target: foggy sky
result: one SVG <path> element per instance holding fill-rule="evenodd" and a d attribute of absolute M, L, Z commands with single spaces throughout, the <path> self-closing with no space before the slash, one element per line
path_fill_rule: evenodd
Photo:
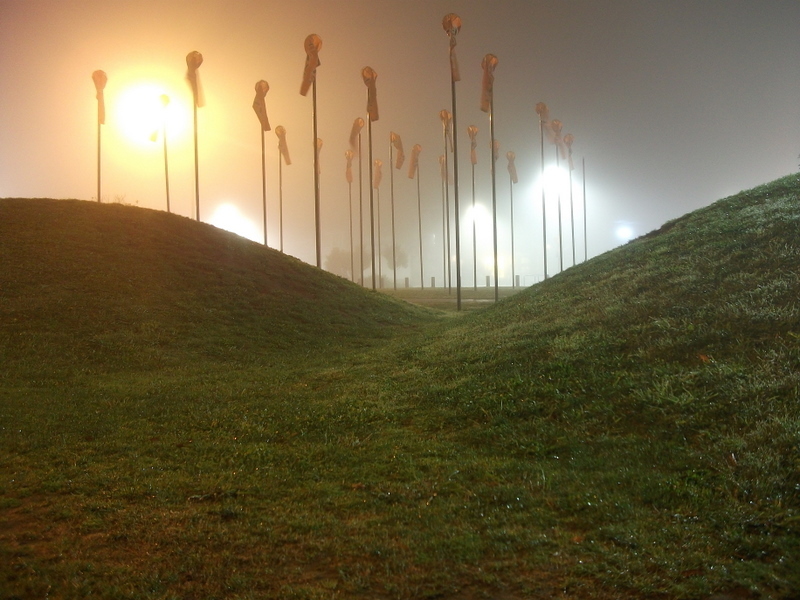
<path fill-rule="evenodd" d="M 151 82 L 190 112 L 191 96 L 185 77 L 187 52 L 198 49 L 205 58 L 200 74 L 207 105 L 199 110 L 201 219 L 207 222 L 219 204 L 230 203 L 261 228 L 261 151 L 258 121 L 252 109 L 255 82 L 263 78 L 271 84 L 266 100 L 271 126 L 285 126 L 293 164 L 283 168 L 285 251 L 314 264 L 311 98 L 298 94 L 305 58 L 302 41 L 313 32 L 324 40 L 317 74 L 319 135 L 322 140 L 322 258 L 338 250 L 349 256 L 348 196 L 344 156 L 353 119 L 365 116 L 366 92 L 360 70 L 367 65 L 376 70 L 380 120 L 373 124 L 374 157 L 385 161 L 380 196 L 384 244 L 389 243 L 389 133 L 401 135 L 407 157 L 415 143 L 421 144 L 420 169 L 428 278 L 442 275 L 441 181 L 437 157 L 444 152 L 439 110 L 450 107 L 448 41 L 440 23 L 447 12 L 455 12 L 464 20 L 457 47 L 462 79 L 457 85 L 461 213 L 472 203 L 467 125 L 478 125 L 479 157 L 475 178 L 478 202 L 491 212 L 488 117 L 479 110 L 482 56 L 491 52 L 500 59 L 495 74 L 495 134 L 502 150 L 496 168 L 502 284 L 509 284 L 509 182 L 505 152 L 515 151 L 519 182 L 514 188 L 517 273 L 528 286 L 542 277 L 539 127 L 534 106 L 543 101 L 574 137 L 576 219 L 582 219 L 582 159 L 586 161 L 590 257 L 621 243 L 614 233 L 623 224 L 639 236 L 672 219 L 728 195 L 796 171 L 800 149 L 800 3 L 795 0 L 519 0 L 406 0 L 346 1 L 126 0 L 0 0 L 0 197 L 94 198 L 96 191 L 96 104 L 91 74 L 96 69 L 107 71 L 107 122 L 103 130 L 103 202 L 119 201 L 150 208 L 165 209 L 162 147 L 160 143 L 134 144 L 121 134 L 114 100 L 131 85 Z M 172 211 L 194 218 L 194 186 L 190 121 L 183 132 L 168 138 Z M 407 178 L 407 164 L 394 174 L 398 242 L 410 265 L 398 271 L 418 285 L 415 183 Z M 277 150 L 274 132 L 267 132 L 270 246 L 277 246 Z M 471 226 L 462 228 L 464 282 L 472 284 Z M 549 207 L 550 272 L 558 267 L 553 206 Z M 567 198 L 563 199 L 567 268 L 571 263 Z M 477 242 L 483 260 L 491 244 L 485 237 Z M 545 160 L 553 163 L 555 149 L 546 143 Z M 492 270 L 479 267 L 479 283 Z"/>

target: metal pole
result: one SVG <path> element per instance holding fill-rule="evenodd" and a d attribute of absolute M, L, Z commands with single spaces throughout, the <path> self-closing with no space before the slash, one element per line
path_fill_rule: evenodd
<path fill-rule="evenodd" d="M 571 234 L 572 244 L 572 249 L 573 267 L 576 263 L 576 257 L 575 234 L 574 211 L 573 191 L 572 172 L 571 165 L 573 164 L 570 157 L 569 183 L 570 203 Z"/>
<path fill-rule="evenodd" d="M 457 118 L 456 95 L 456 83 L 451 70 L 452 119 L 453 147 L 454 201 L 455 240 L 456 248 L 456 279 L 457 301 L 457 310 L 461 311 L 461 281 L 460 258 L 460 229 L 459 196 L 459 173 L 458 150 L 458 133 Z"/>
<path fill-rule="evenodd" d="M 262 192 L 263 222 L 264 244 L 266 246 L 268 245 L 267 226 L 267 218 L 266 173 L 266 162 L 265 139 L 265 134 L 263 128 L 259 128 L 261 129 L 262 173 Z"/>
<path fill-rule="evenodd" d="M 513 179 L 510 172 L 509 174 L 510 192 L 510 210 L 511 252 L 511 261 L 512 283 L 512 288 L 516 288 L 515 267 L 515 249 L 514 226 L 514 215 L 513 192 Z"/>
<path fill-rule="evenodd" d="M 423 239 L 421 213 L 421 202 L 420 179 L 419 168 L 417 165 L 417 171 L 416 175 L 417 181 L 418 211 L 419 242 L 420 269 L 421 283 L 421 289 L 424 289 L 423 257 Z"/>
<path fill-rule="evenodd" d="M 101 124 L 98 119 L 97 132 L 97 200 L 99 204 L 101 201 Z"/>
<path fill-rule="evenodd" d="M 372 122 L 368 114 L 367 116 L 368 128 L 368 149 L 369 171 L 369 185 L 370 193 L 369 197 L 370 203 L 370 230 L 371 252 L 372 287 L 374 291 L 376 288 L 375 251 L 375 237 L 374 206 L 373 180 L 372 145 Z"/>
<path fill-rule="evenodd" d="M 283 219 L 283 213 L 282 209 L 283 201 L 282 167 L 282 158 L 280 150 L 278 154 L 279 170 L 279 222 L 280 228 L 280 251 L 283 252 L 284 250 Z"/>
<path fill-rule="evenodd" d="M 195 178 L 196 211 L 196 220 L 200 222 L 200 206 L 199 183 L 198 145 L 198 130 L 197 107 L 197 97 L 193 104 L 194 143 Z"/>
<path fill-rule="evenodd" d="M 321 239 L 320 216 L 320 192 L 319 169 L 318 131 L 317 120 L 317 99 L 316 76 L 312 83 L 312 109 L 313 131 L 314 169 L 315 218 L 315 235 L 316 257 L 316 266 L 321 269 Z"/>
<path fill-rule="evenodd" d="M 544 174 L 544 163 L 545 159 L 544 154 L 544 125 L 543 116 L 540 114 L 540 139 L 541 161 L 541 167 L 540 182 L 542 193 L 542 215 L 543 237 L 543 253 L 544 275 L 545 281 L 548 277 L 547 243 L 547 237 L 546 233 L 547 229 L 545 185 Z"/>
<path fill-rule="evenodd" d="M 584 234 L 584 238 L 585 260 L 588 260 L 588 248 L 587 225 L 587 214 L 586 191 L 586 179 L 585 160 L 585 156 L 582 159 L 583 183 L 583 190 Z"/>
<path fill-rule="evenodd" d="M 395 215 L 394 190 L 393 172 L 394 170 L 393 145 L 391 141 L 391 133 L 389 146 L 390 152 L 389 168 L 390 172 L 390 193 L 391 215 L 392 245 L 393 280 L 393 289 L 397 289 L 396 256 Z"/>
<path fill-rule="evenodd" d="M 167 139 L 167 134 L 166 109 L 169 99 L 167 95 L 162 95 L 162 101 L 164 105 L 164 111 L 162 125 L 163 149 L 164 156 L 165 176 L 166 198 L 166 204 L 168 213 L 171 212 L 170 207 L 169 178 L 168 160 Z"/>
<path fill-rule="evenodd" d="M 476 233 L 476 224 L 475 201 L 476 200 L 475 193 L 475 165 L 472 163 L 472 209 L 473 207 L 472 220 L 473 246 L 473 288 L 475 292 L 477 289 L 477 256 Z"/>
<path fill-rule="evenodd" d="M 364 268 L 364 243 L 363 220 L 363 178 L 362 171 L 363 167 L 362 144 L 362 139 L 360 131 L 358 137 L 358 146 L 359 166 L 358 170 L 359 176 L 359 220 L 360 242 L 360 284 L 363 288 L 364 282 L 363 276 Z"/>
<path fill-rule="evenodd" d="M 558 212 L 558 227 L 559 249 L 559 272 L 563 272 L 563 252 L 562 229 L 562 219 L 561 196 L 561 190 L 560 185 L 557 186 Z M 558 144 L 556 147 L 556 173 L 560 174 L 559 151 Z"/>
<path fill-rule="evenodd" d="M 351 255 L 351 280 L 355 283 L 354 258 L 353 226 L 352 190 L 352 182 L 348 182 L 349 206 L 349 227 L 350 233 Z"/>
<path fill-rule="evenodd" d="M 497 222 L 496 181 L 496 163 L 494 146 L 495 144 L 495 137 L 493 111 L 493 98 L 489 105 L 490 139 L 491 172 L 492 190 L 493 231 L 494 272 L 495 303 L 499 300 L 499 287 L 498 280 L 499 276 L 498 259 L 498 245 Z"/>

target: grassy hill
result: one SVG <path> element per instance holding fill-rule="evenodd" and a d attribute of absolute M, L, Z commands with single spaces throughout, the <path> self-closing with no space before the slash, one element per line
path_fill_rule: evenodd
<path fill-rule="evenodd" d="M 62 201 L 0 200 L 0 538 L 0 587 L 8 597 L 223 598 L 706 598 L 718 592 L 733 598 L 797 598 L 800 584 L 800 313 L 798 309 L 800 182 L 792 176 L 718 202 L 488 308 L 448 318 L 362 289 L 250 242 L 179 217 L 128 207 Z"/>

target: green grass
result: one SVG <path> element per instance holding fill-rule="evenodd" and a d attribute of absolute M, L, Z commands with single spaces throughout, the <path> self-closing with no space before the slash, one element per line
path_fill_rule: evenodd
<path fill-rule="evenodd" d="M 348 283 L 253 243 L 180 217 L 130 207 L 66 201 L 0 199 L 0 597 L 229 598 L 706 598 L 717 592 L 740 598 L 795 598 L 800 590 L 800 348 L 799 274 L 800 182 L 794 175 L 731 197 L 493 305 L 458 314 L 422 308 Z"/>

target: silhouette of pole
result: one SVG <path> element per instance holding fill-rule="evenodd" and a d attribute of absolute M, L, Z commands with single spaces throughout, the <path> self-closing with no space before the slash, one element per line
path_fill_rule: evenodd
<path fill-rule="evenodd" d="M 351 267 L 351 278 L 354 283 L 355 281 L 354 258 L 353 224 L 352 191 L 352 160 L 354 156 L 354 152 L 350 150 L 345 151 L 346 165 L 345 175 L 348 185 L 349 209 L 349 220 Z"/>
<path fill-rule="evenodd" d="M 101 70 L 97 70 L 92 73 L 92 77 L 96 90 L 96 96 L 98 109 L 97 118 L 97 201 L 101 203 L 101 136 L 102 126 L 105 122 L 105 112 L 104 91 L 107 81 L 107 76 L 105 72 Z"/>
<path fill-rule="evenodd" d="M 162 94 L 160 97 L 163 107 L 162 116 L 162 134 L 165 174 L 166 201 L 166 205 L 168 213 L 171 212 L 170 207 L 169 173 L 168 162 L 167 139 L 167 108 L 171 99 L 166 94 Z"/>
<path fill-rule="evenodd" d="M 443 237 L 445 244 L 444 262 L 446 271 L 444 275 L 447 279 L 448 293 L 452 292 L 451 261 L 450 213 L 450 198 L 449 191 L 450 177 L 448 151 L 453 152 L 453 143 L 452 114 L 446 110 L 441 110 L 440 115 L 443 126 L 443 134 L 444 148 L 442 172 L 444 190 L 443 201 Z"/>
<path fill-rule="evenodd" d="M 510 209 L 511 241 L 511 257 L 512 279 L 512 288 L 516 288 L 515 261 L 515 248 L 514 225 L 514 210 L 513 187 L 518 181 L 517 173 L 515 165 L 515 152 L 509 151 L 506 155 L 508 162 L 508 167 L 510 187 Z"/>
<path fill-rule="evenodd" d="M 196 204 L 195 208 L 196 216 L 196 221 L 200 220 L 199 167 L 198 136 L 198 124 L 197 109 L 204 104 L 201 94 L 201 90 L 198 70 L 203 61 L 203 57 L 201 53 L 197 51 L 193 51 L 186 55 L 187 71 L 187 78 L 190 83 L 193 95 L 193 114 L 194 148 L 195 194 Z"/>
<path fill-rule="evenodd" d="M 549 120 L 549 111 L 545 102 L 540 102 L 536 104 L 536 111 L 539 116 L 540 134 L 541 167 L 540 176 L 540 180 L 542 200 L 542 216 L 543 238 L 543 253 L 544 279 L 548 279 L 547 241 L 547 223 L 545 185 L 544 174 L 544 145 L 545 129 Z"/>
<path fill-rule="evenodd" d="M 443 281 L 448 280 L 448 237 L 447 233 L 448 225 L 447 203 L 446 200 L 448 192 L 448 175 L 446 149 L 445 153 L 439 156 L 440 172 L 442 181 L 441 194 L 442 220 L 442 249 L 443 271 Z"/>
<path fill-rule="evenodd" d="M 559 160 L 563 142 L 561 136 L 562 122 L 556 119 L 551 121 L 550 125 L 553 133 L 553 142 L 555 146 L 556 154 L 556 174 L 560 173 L 560 162 Z M 563 245 L 561 191 L 560 182 L 557 186 L 558 228 L 559 250 L 559 272 L 563 271 Z"/>
<path fill-rule="evenodd" d="M 360 240 L 359 244 L 360 260 L 360 285 L 364 285 L 363 277 L 364 265 L 364 258 L 363 260 L 364 248 L 363 215 L 363 165 L 362 154 L 361 131 L 364 125 L 364 119 L 359 117 L 355 119 L 351 130 L 350 139 L 351 150 L 355 152 L 359 159 L 358 171 L 359 183 L 359 232 Z"/>
<path fill-rule="evenodd" d="M 585 157 L 583 157 L 582 160 L 583 189 L 583 206 L 584 228 L 584 239 L 585 261 L 588 260 L 588 252 L 587 219 L 586 185 Z"/>
<path fill-rule="evenodd" d="M 572 173 L 574 166 L 572 154 L 572 145 L 574 142 L 574 135 L 568 134 L 563 137 L 563 142 L 567 150 L 569 181 L 570 209 L 571 235 L 573 267 L 576 263 L 576 254 L 575 233 L 574 212 L 573 189 Z"/>
<path fill-rule="evenodd" d="M 382 178 L 382 161 L 378 159 L 373 160 L 374 172 L 372 186 L 375 191 L 376 197 L 376 201 L 375 205 L 376 209 L 377 241 L 376 245 L 377 249 L 378 287 L 383 288 L 382 271 L 382 255 L 381 250 L 382 246 L 381 237 L 380 197 L 380 185 Z"/>
<path fill-rule="evenodd" d="M 486 54 L 481 63 L 483 70 L 481 104 L 480 109 L 489 114 L 490 134 L 491 172 L 492 195 L 493 229 L 494 276 L 495 303 L 499 300 L 499 287 L 498 280 L 499 276 L 498 255 L 497 212 L 496 189 L 496 165 L 493 96 L 494 70 L 498 63 L 497 57 L 492 54 Z"/>
<path fill-rule="evenodd" d="M 373 188 L 373 151 L 372 122 L 378 120 L 379 116 L 378 109 L 376 87 L 377 74 L 371 67 L 367 66 L 362 69 L 362 78 L 367 89 L 367 102 L 368 150 L 370 193 L 370 229 L 371 251 L 372 285 L 372 290 L 376 289 L 375 240 L 375 210 Z"/>
<path fill-rule="evenodd" d="M 322 46 L 322 39 L 317 34 L 309 34 L 304 41 L 304 48 L 306 52 L 306 60 L 300 92 L 303 97 L 307 95 L 309 87 L 312 91 L 312 130 L 313 138 L 312 147 L 314 151 L 314 181 L 315 217 L 315 244 L 316 266 L 321 269 L 321 238 L 320 215 L 320 183 L 319 154 L 317 112 L 316 68 L 321 65 L 318 54 Z"/>
<path fill-rule="evenodd" d="M 475 166 L 477 163 L 477 137 L 478 129 L 475 125 L 468 126 L 468 133 L 471 143 L 471 152 L 470 156 L 471 160 L 472 199 L 472 227 L 473 249 L 473 289 L 477 291 L 477 255 L 476 232 L 476 220 L 475 207 L 476 203 L 475 186 Z"/>
<path fill-rule="evenodd" d="M 282 159 L 287 166 L 291 165 L 291 161 L 286 140 L 286 131 L 284 127 L 279 125 L 275 130 L 276 135 L 279 141 L 278 144 L 279 154 L 278 158 L 279 184 L 279 217 L 280 239 L 280 251 L 284 252 L 283 221 L 283 189 L 282 166 Z"/>
<path fill-rule="evenodd" d="M 424 289 L 423 256 L 423 237 L 422 230 L 421 207 L 421 195 L 418 162 L 419 153 L 423 150 L 419 144 L 415 144 L 412 149 L 408 174 L 409 179 L 416 177 L 417 183 L 417 197 L 419 241 L 419 255 L 420 265 L 421 289 Z"/>
<path fill-rule="evenodd" d="M 456 38 L 462 24 L 460 17 L 452 12 L 444 17 L 442 25 L 450 40 L 449 49 L 451 80 L 452 147 L 453 155 L 453 164 L 454 190 L 453 195 L 454 207 L 456 260 L 456 266 L 457 311 L 461 309 L 460 233 L 459 180 L 458 145 L 457 111 L 456 92 L 456 82 L 461 80 L 455 48 L 457 43 Z M 448 253 L 450 246 L 448 231 Z M 450 277 L 448 273 L 448 282 L 450 285 Z M 448 211 L 448 223 L 449 221 L 449 209 Z"/>
<path fill-rule="evenodd" d="M 404 154 L 402 141 L 399 135 L 392 132 L 390 135 L 390 186 L 392 234 L 392 251 L 393 273 L 393 288 L 397 289 L 396 254 L 395 208 L 394 193 L 394 183 L 393 170 L 401 168 L 404 162 Z M 395 161 L 393 155 L 393 149 L 397 149 L 397 156 Z"/>
<path fill-rule="evenodd" d="M 261 150 L 262 156 L 261 160 L 262 174 L 262 205 L 264 245 L 268 246 L 267 219 L 267 196 L 266 173 L 266 155 L 265 132 L 271 130 L 267 114 L 265 98 L 269 88 L 269 84 L 264 80 L 260 80 L 255 85 L 255 90 L 256 94 L 253 104 L 253 108 L 260 122 Z"/>

